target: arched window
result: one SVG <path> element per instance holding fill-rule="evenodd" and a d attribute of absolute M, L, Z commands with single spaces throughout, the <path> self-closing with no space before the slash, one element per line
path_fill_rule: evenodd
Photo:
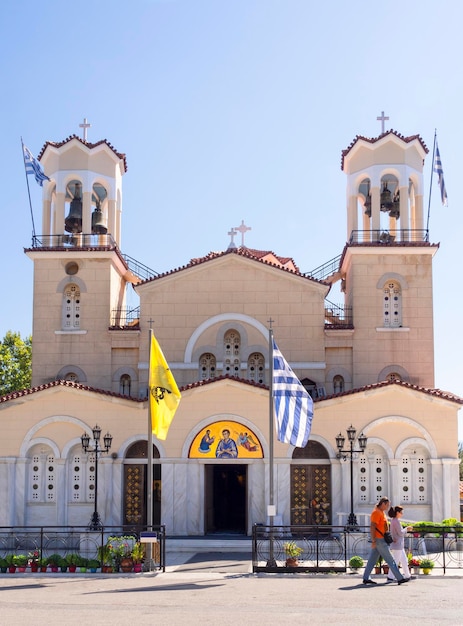
<path fill-rule="evenodd" d="M 264 358 L 262 354 L 257 352 L 251 354 L 248 359 L 247 368 L 247 379 L 259 383 L 264 383 L 265 362 Z"/>
<path fill-rule="evenodd" d="M 63 330 L 80 330 L 81 296 L 79 287 L 76 284 L 72 283 L 66 286 L 63 295 L 62 320 L 62 326 Z"/>
<path fill-rule="evenodd" d="M 42 446 L 35 446 L 31 452 L 31 458 L 29 478 L 29 501 L 34 502 L 54 502 L 56 498 L 56 471 L 54 454 L 48 446 L 40 445 Z"/>
<path fill-rule="evenodd" d="M 204 353 L 199 360 L 199 365 L 200 373 L 199 371 L 200 380 L 204 380 L 211 379 L 215 378 L 216 374 L 216 360 L 215 356 L 211 353 Z"/>
<path fill-rule="evenodd" d="M 388 470 L 389 466 L 387 456 L 384 450 L 379 445 L 368 445 L 367 454 L 359 456 L 360 490 L 360 501 L 366 503 L 376 502 L 381 497 L 388 494 L 389 489 L 388 474 Z"/>
<path fill-rule="evenodd" d="M 383 288 L 383 323 L 385 327 L 397 328 L 402 326 L 402 298 L 400 285 L 395 281 L 388 281 Z"/>
<path fill-rule="evenodd" d="M 333 379 L 333 390 L 335 394 L 344 392 L 345 386 L 344 380 L 343 376 L 339 375 L 335 375 Z"/>
<path fill-rule="evenodd" d="M 388 374 L 386 380 L 389 382 L 401 381 L 401 377 L 398 373 L 394 372 L 392 372 Z"/>
<path fill-rule="evenodd" d="M 240 374 L 240 355 L 241 339 L 239 333 L 235 330 L 228 330 L 224 337 L 224 373 L 230 376 L 234 376 L 238 377 Z"/>
<path fill-rule="evenodd" d="M 131 377 L 127 374 L 123 374 L 120 378 L 120 383 L 119 385 L 120 389 L 120 393 L 121 395 L 130 396 L 131 394 Z"/>

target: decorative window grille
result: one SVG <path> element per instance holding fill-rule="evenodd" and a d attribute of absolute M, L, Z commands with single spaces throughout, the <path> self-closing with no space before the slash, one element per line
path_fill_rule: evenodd
<path fill-rule="evenodd" d="M 68 284 L 65 289 L 63 295 L 62 326 L 63 330 L 76 330 L 80 329 L 81 299 L 80 288 L 75 284 Z"/>
<path fill-rule="evenodd" d="M 211 353 L 204 353 L 200 358 L 199 362 L 200 372 L 199 371 L 200 380 L 212 379 L 216 377 L 216 360 L 215 356 Z"/>
<path fill-rule="evenodd" d="M 397 328 L 402 326 L 402 298 L 400 285 L 396 281 L 391 281 L 386 284 L 383 289 L 383 322 L 385 327 Z"/>
<path fill-rule="evenodd" d="M 260 353 L 254 353 L 249 356 L 248 360 L 247 369 L 247 379 L 259 383 L 264 383 L 265 363 L 264 356 Z"/>
<path fill-rule="evenodd" d="M 240 373 L 240 353 L 241 339 L 239 333 L 233 329 L 226 332 L 224 339 L 224 374 L 238 377 Z"/>
<path fill-rule="evenodd" d="M 55 456 L 49 453 L 49 448 L 42 448 L 34 453 L 31 459 L 29 482 L 29 495 L 31 502 L 54 502 L 56 498 L 55 479 L 56 479 L 55 466 Z"/>
<path fill-rule="evenodd" d="M 417 452 L 413 450 L 404 453 L 401 460 L 401 483 L 400 487 L 401 491 L 401 499 L 403 503 L 412 504 L 421 504 L 428 503 L 428 490 L 427 486 L 428 474 L 428 463 L 427 459 L 422 452 Z"/>

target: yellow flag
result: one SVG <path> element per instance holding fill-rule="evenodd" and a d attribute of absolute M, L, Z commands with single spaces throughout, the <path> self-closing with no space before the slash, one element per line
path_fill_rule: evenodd
<path fill-rule="evenodd" d="M 151 335 L 149 377 L 149 395 L 152 433 L 162 440 L 166 440 L 167 433 L 180 401 L 181 395 L 175 380 L 171 372 L 160 347 L 152 332 Z"/>

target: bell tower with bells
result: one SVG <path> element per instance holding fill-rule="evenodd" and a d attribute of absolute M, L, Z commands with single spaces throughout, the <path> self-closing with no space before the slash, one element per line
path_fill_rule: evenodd
<path fill-rule="evenodd" d="M 353 328 L 351 332 L 352 385 L 358 387 L 386 380 L 399 380 L 429 387 L 434 387 L 432 260 L 439 246 L 429 242 L 429 235 L 425 221 L 423 195 L 423 168 L 428 149 L 419 135 L 405 137 L 392 130 L 384 132 L 384 112 L 381 118 L 383 132 L 376 138 L 357 136 L 348 148 L 342 152 L 342 169 L 347 177 L 347 240 L 340 266 L 341 287 L 347 309 L 352 312 Z"/>
<path fill-rule="evenodd" d="M 120 252 L 122 201 L 122 177 L 126 171 L 126 159 L 124 154 L 118 152 L 105 140 L 92 143 L 87 140 L 87 130 L 90 125 L 84 120 L 82 138 L 74 135 L 59 143 L 47 142 L 38 157 L 49 179 L 43 186 L 41 234 L 33 237 L 33 246 L 25 252 L 34 262 L 33 336 L 32 386 L 38 385 L 58 379 L 68 379 L 102 389 L 112 390 L 111 372 L 115 369 L 113 338 L 109 331 L 114 310 L 124 310 L 127 284 L 140 282 L 129 270 Z M 138 342 L 132 342 L 126 346 L 133 349 L 134 371 L 138 358 Z"/>

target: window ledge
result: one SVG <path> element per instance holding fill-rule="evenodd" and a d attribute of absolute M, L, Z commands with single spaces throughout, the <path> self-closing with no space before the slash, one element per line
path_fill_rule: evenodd
<path fill-rule="evenodd" d="M 376 330 L 378 332 L 409 332 L 411 328 L 407 327 L 377 327 Z"/>
<path fill-rule="evenodd" d="M 87 334 L 88 331 L 84 330 L 63 330 L 57 331 L 57 330 L 53 332 L 57 335 L 73 334 L 78 335 L 82 335 Z"/>

